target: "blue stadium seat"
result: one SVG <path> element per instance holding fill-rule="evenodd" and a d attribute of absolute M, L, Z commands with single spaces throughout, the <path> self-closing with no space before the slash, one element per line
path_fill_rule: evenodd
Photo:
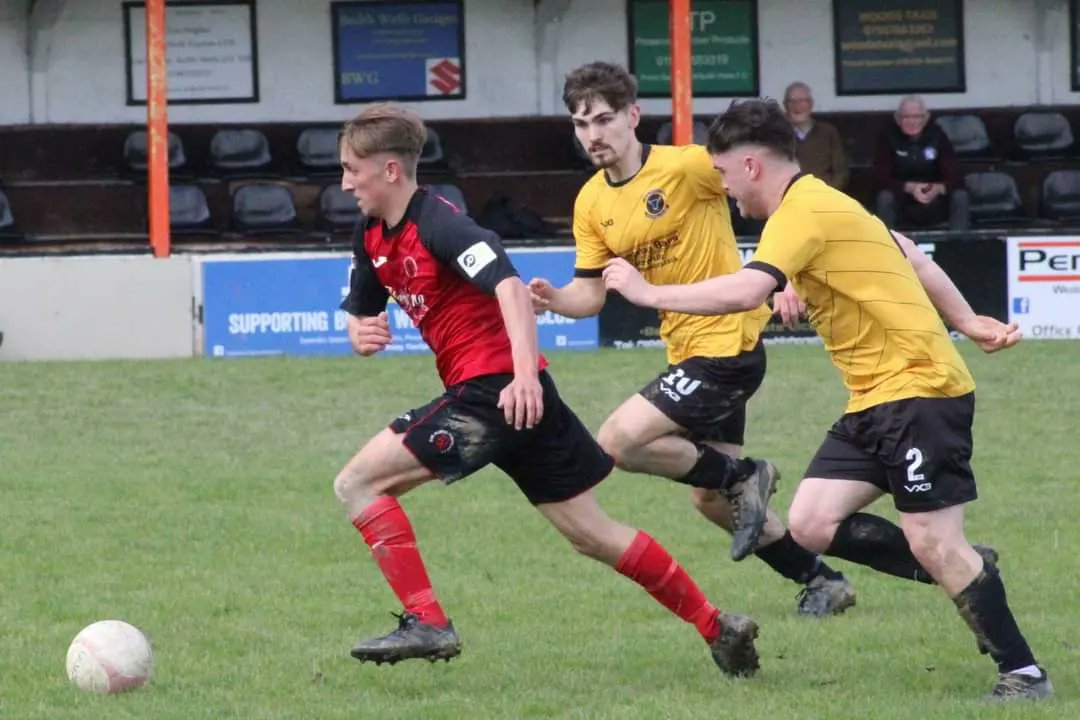
<path fill-rule="evenodd" d="M 965 175 L 964 184 L 969 196 L 969 210 L 971 222 L 975 224 L 1011 224 L 1023 222 L 1027 220 L 1022 204 L 1017 184 L 1011 175 L 1001 172 L 976 172 Z"/>
<path fill-rule="evenodd" d="M 130 133 L 126 138 L 123 149 L 125 168 L 130 175 L 145 175 L 148 163 L 148 134 L 144 129 Z M 169 172 L 175 173 L 186 168 L 187 164 L 187 158 L 182 141 L 175 133 L 169 132 L 167 137 L 168 159 Z"/>
<path fill-rule="evenodd" d="M 197 185 L 183 184 L 172 184 L 170 188 L 170 228 L 173 234 L 181 235 L 186 234 L 215 234 L 206 197 L 202 190 Z"/>
<path fill-rule="evenodd" d="M 1080 220 L 1080 171 L 1074 170 L 1057 170 L 1048 174 L 1043 182 L 1040 199 L 1040 216 L 1047 219 L 1058 221 L 1073 221 Z"/>
<path fill-rule="evenodd" d="M 343 191 L 339 185 L 329 185 L 320 192 L 317 211 L 317 223 L 320 228 L 333 233 L 351 232 L 355 227 L 361 216 L 356 199 L 350 194 Z"/>
<path fill-rule="evenodd" d="M 959 160 L 989 160 L 995 158 L 995 153 L 984 123 L 981 118 L 973 114 L 939 115 L 934 122 L 943 130 L 953 146 Z"/>
<path fill-rule="evenodd" d="M 262 132 L 252 129 L 223 129 L 216 132 L 210 142 L 210 165 L 215 174 L 224 177 L 259 177 L 269 174 L 272 160 L 268 140 Z"/>
<path fill-rule="evenodd" d="M 254 183 L 238 187 L 233 194 L 233 210 L 232 221 L 234 229 L 245 234 L 291 232 L 298 232 L 300 228 L 295 205 L 291 191 L 282 185 L 263 183 Z"/>
<path fill-rule="evenodd" d="M 297 139 L 297 148 L 299 169 L 301 173 L 309 177 L 327 177 L 340 175 L 341 171 L 339 151 L 339 128 L 318 127 L 303 129 Z"/>

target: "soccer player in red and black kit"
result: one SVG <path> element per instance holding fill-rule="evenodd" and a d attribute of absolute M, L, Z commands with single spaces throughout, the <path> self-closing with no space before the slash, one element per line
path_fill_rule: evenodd
<path fill-rule="evenodd" d="M 582 553 L 608 564 L 646 589 L 662 605 L 696 627 L 709 646 L 715 663 L 729 675 L 750 675 L 759 667 L 754 642 L 758 628 L 749 617 L 719 612 L 671 555 L 648 534 L 613 521 L 598 505 L 591 488 L 609 474 L 613 464 L 573 412 L 561 400 L 537 346 L 536 328 L 529 292 L 511 264 L 496 235 L 480 227 L 445 200 L 416 185 L 415 171 L 427 131 L 416 114 L 389 103 L 370 106 L 344 126 L 340 147 L 343 190 L 354 195 L 364 216 L 354 239 L 354 265 L 349 294 L 343 302 L 352 346 L 363 357 L 379 352 L 392 340 L 384 309 L 391 295 L 412 319 L 433 351 L 446 392 L 425 406 L 406 412 L 365 444 L 335 478 L 334 489 L 404 609 L 397 629 L 387 635 L 359 641 L 350 653 L 360 661 L 391 662 L 413 658 L 448 659 L 460 653 L 460 640 L 433 591 L 411 525 L 397 497 L 435 477 L 449 484 L 493 463 L 512 478 L 532 504 Z"/>

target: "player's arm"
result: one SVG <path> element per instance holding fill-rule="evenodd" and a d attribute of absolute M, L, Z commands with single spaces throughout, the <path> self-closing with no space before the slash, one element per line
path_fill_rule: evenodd
<path fill-rule="evenodd" d="M 766 270 L 753 267 L 745 267 L 734 273 L 715 277 L 694 284 L 657 286 L 648 283 L 636 269 L 623 259 L 617 258 L 608 262 L 603 275 L 606 287 L 623 295 L 626 299 L 635 304 L 660 310 L 700 315 L 717 315 L 748 311 L 760 306 L 769 295 L 781 287 L 777 278 Z"/>
<path fill-rule="evenodd" d="M 539 314 L 549 311 L 571 318 L 583 318 L 598 314 L 606 301 L 606 291 L 601 274 L 606 261 L 614 256 L 594 227 L 591 216 L 595 195 L 591 185 L 586 185 L 575 199 L 573 225 L 576 251 L 574 279 L 562 288 L 554 288 L 546 278 L 533 278 L 529 284 L 534 313 Z"/>
<path fill-rule="evenodd" d="M 538 314 L 549 311 L 571 318 L 583 318 L 599 314 L 606 300 L 606 291 L 600 269 L 584 271 L 578 270 L 571 282 L 560 288 L 555 288 L 545 278 L 534 278 L 528 283 L 533 311 Z"/>
<path fill-rule="evenodd" d="M 975 342 L 987 353 L 1014 346 L 1022 337 L 1015 322 L 1007 324 L 990 317 L 977 315 L 946 273 L 908 237 L 896 231 L 891 231 L 896 242 L 911 264 L 920 282 L 932 303 L 948 324 Z"/>
<path fill-rule="evenodd" d="M 533 427 L 543 416 L 543 392 L 539 380 L 539 356 L 536 323 L 528 288 L 524 285 L 509 258 L 498 235 L 477 225 L 466 216 L 457 215 L 442 224 L 438 232 L 425 242 L 433 255 L 483 292 L 496 297 L 510 342 L 514 368 L 514 379 L 501 391 L 498 406 L 504 410 L 506 421 L 517 429 Z"/>
<path fill-rule="evenodd" d="M 353 266 L 350 276 L 350 289 L 339 307 L 347 313 L 346 328 L 354 352 L 362 356 L 369 356 L 385 348 L 391 342 L 391 335 L 385 310 L 389 296 L 387 290 L 379 283 L 370 260 L 362 250 L 354 251 Z"/>

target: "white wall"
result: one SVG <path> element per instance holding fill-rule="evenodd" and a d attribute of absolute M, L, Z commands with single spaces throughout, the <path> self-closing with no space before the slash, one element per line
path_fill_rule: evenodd
<path fill-rule="evenodd" d="M 534 0 L 466 0 L 467 99 L 414 104 L 428 119 L 561 114 L 561 77 L 576 66 L 596 58 L 627 62 L 626 0 L 544 0 L 538 13 L 544 20 L 536 30 Z M 145 109 L 126 106 L 121 0 L 36 0 L 33 59 L 27 60 L 25 21 L 27 0 L 0 0 L 0 85 L 7 91 L 0 107 L 0 125 L 29 121 L 40 123 L 131 123 L 144 121 Z M 965 0 L 966 94 L 931 95 L 932 108 L 1070 103 L 1080 100 L 1069 83 L 1069 36 L 1067 0 Z M 253 104 L 171 106 L 171 122 L 337 121 L 355 111 L 356 106 L 334 105 L 329 0 L 259 0 L 257 4 L 258 52 L 261 102 Z M 810 83 L 822 111 L 894 108 L 896 96 L 835 97 L 834 84 L 831 0 L 759 0 L 761 91 L 776 97 L 791 79 Z M 726 107 L 728 98 L 697 99 L 694 111 L 708 114 Z M 670 106 L 666 100 L 645 100 L 646 113 L 666 113 Z"/>
<path fill-rule="evenodd" d="M 27 12 L 28 0 L 0 0 L 0 85 L 3 89 L 3 98 L 0 102 L 0 125 L 25 124 L 30 120 L 27 55 Z"/>
<path fill-rule="evenodd" d="M 89 257 L 0 258 L 0 331 L 5 335 L 0 350 L 0 360 L 140 358 L 190 357 L 193 352 L 193 276 L 191 259 L 184 257 L 157 259 L 147 256 L 99 256 Z"/>

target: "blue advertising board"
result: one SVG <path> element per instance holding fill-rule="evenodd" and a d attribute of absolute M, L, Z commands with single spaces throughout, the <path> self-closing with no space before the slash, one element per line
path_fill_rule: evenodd
<path fill-rule="evenodd" d="M 408 100 L 461 99 L 465 97 L 464 13 L 462 0 L 396 0 L 392 2 L 333 2 L 331 10 L 336 104 L 376 100 Z"/>
<path fill-rule="evenodd" d="M 351 260 L 347 255 L 314 257 L 220 259 L 208 258 L 202 261 L 204 354 L 213 357 L 233 357 L 267 355 L 346 355 L 352 352 L 345 328 L 347 315 L 338 308 L 348 289 Z M 537 318 L 540 349 L 593 349 L 599 346 L 598 318 L 575 320 L 547 313 Z M 510 250 L 511 259 L 524 280 L 543 276 L 559 286 L 573 278 L 574 250 Z M 393 339 L 383 354 L 431 352 L 405 312 L 391 302 L 387 310 Z"/>

